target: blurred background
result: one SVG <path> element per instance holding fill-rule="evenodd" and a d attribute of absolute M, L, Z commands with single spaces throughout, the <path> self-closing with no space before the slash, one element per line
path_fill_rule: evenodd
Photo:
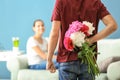
<path fill-rule="evenodd" d="M 19 45 L 20 50 L 26 51 L 26 43 L 28 38 L 33 35 L 32 27 L 34 19 L 42 19 L 44 21 L 46 28 L 46 30 L 44 34 L 44 37 L 49 37 L 49 35 L 51 27 L 51 21 L 50 21 L 53 8 L 55 1 L 56 0 L 0 0 L 0 51 L 3 51 L 12 50 L 13 45 L 12 42 L 12 38 L 14 37 L 18 37 L 20 41 L 20 47 Z M 113 16 L 117 22 L 118 23 L 118 27 L 120 26 L 120 4 L 119 6 L 120 0 L 101 0 L 106 6 L 107 8 Z M 10 72 L 7 70 L 6 65 L 6 61 L 0 61 L 0 80 L 6 79 L 9 80 L 10 78 Z M 120 38 L 120 29 L 118 28 L 118 30 L 111 35 L 106 38 Z M 99 31 L 105 27 L 100 21 L 99 27 Z"/>

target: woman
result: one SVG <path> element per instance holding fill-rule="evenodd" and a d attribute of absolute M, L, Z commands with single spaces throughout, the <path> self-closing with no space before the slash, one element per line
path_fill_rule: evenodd
<path fill-rule="evenodd" d="M 42 20 L 38 19 L 34 21 L 33 26 L 33 30 L 35 34 L 28 39 L 26 48 L 27 50 L 28 64 L 30 69 L 46 69 L 46 65 L 47 53 L 47 48 L 48 44 L 47 40 L 43 37 L 43 34 L 45 30 L 44 22 Z M 56 62 L 56 57 L 54 54 L 53 58 L 55 58 L 53 60 L 56 65 L 57 68 L 58 66 Z"/>

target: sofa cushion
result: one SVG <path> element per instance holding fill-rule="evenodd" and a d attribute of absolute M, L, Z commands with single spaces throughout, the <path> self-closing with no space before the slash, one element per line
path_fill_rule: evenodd
<path fill-rule="evenodd" d="M 108 68 L 107 71 L 107 75 L 109 80 L 120 80 L 120 69 L 119 71 L 120 67 L 119 69 L 120 65 L 120 61 L 116 61 L 118 62 L 111 63 Z"/>
<path fill-rule="evenodd" d="M 102 61 L 98 64 L 98 66 L 100 70 L 100 72 L 106 73 L 107 71 L 108 66 L 112 63 L 118 61 L 120 61 L 120 56 L 114 56 L 110 57 Z"/>
<path fill-rule="evenodd" d="M 105 59 L 112 56 L 120 56 L 120 39 L 101 39 L 103 40 L 99 40 L 98 43 L 98 52 L 100 52 L 100 54 L 99 54 L 97 59 L 97 63 L 99 63 Z"/>

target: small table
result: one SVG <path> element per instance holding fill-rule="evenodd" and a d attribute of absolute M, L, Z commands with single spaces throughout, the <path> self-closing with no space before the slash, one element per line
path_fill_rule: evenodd
<path fill-rule="evenodd" d="M 7 69 L 6 62 L 7 62 L 9 58 L 14 57 L 16 57 L 23 54 L 25 52 L 23 51 L 15 51 L 17 52 L 10 50 L 12 51 L 0 51 L 0 79 L 9 79 L 10 77 L 10 73 Z"/>
<path fill-rule="evenodd" d="M 11 57 L 15 57 L 23 54 L 25 52 L 23 51 L 15 51 L 17 52 L 13 51 L 0 51 L 0 61 L 6 61 Z"/>

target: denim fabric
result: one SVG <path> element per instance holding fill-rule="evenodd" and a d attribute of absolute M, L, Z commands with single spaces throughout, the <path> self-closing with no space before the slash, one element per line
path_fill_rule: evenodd
<path fill-rule="evenodd" d="M 88 68 L 87 64 L 84 64 L 77 60 L 77 61 L 66 62 L 64 63 L 59 63 L 59 80 L 94 80 L 92 78 L 93 76 L 89 73 L 88 72 Z"/>
<path fill-rule="evenodd" d="M 39 70 L 44 69 L 46 69 L 46 61 L 42 61 L 44 62 L 39 63 L 41 64 L 29 65 L 29 69 Z M 59 65 L 56 61 L 57 60 L 53 60 L 54 64 L 56 68 L 57 70 Z"/>

